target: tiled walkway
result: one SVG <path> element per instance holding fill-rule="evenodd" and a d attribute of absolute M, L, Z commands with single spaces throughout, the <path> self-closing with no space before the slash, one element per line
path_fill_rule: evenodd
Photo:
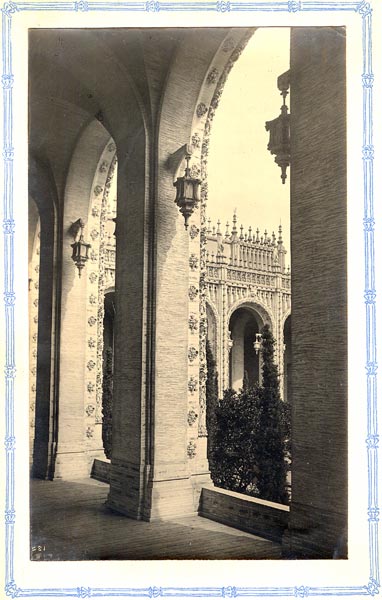
<path fill-rule="evenodd" d="M 85 560 L 184 559 L 248 559 L 281 558 L 280 545 L 197 516 L 150 523 L 130 519 L 112 512 L 105 505 L 109 486 L 91 479 L 71 481 L 45 481 L 35 480 L 31 482 L 31 540 L 32 550 L 31 557 L 35 560 Z"/>

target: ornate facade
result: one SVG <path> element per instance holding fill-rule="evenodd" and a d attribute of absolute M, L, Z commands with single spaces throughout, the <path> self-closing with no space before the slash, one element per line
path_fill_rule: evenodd
<path fill-rule="evenodd" d="M 208 334 L 217 365 L 220 393 L 229 387 L 237 389 L 242 387 L 245 371 L 251 385 L 259 381 L 261 376 L 261 353 L 256 353 L 253 345 L 256 339 L 256 335 L 266 323 L 270 325 L 276 342 L 275 357 L 279 372 L 281 392 L 285 400 L 287 396 L 287 376 L 290 365 L 290 322 L 291 300 L 290 269 L 285 266 L 286 251 L 282 239 L 282 230 L 280 225 L 277 239 L 274 233 L 270 237 L 266 230 L 262 236 L 259 230 L 252 231 L 251 225 L 244 234 L 244 227 L 237 228 L 237 217 L 234 213 L 231 229 L 227 222 L 224 235 L 220 228 L 220 222 L 212 228 L 209 220 L 207 231 L 206 274 L 206 293 Z"/>

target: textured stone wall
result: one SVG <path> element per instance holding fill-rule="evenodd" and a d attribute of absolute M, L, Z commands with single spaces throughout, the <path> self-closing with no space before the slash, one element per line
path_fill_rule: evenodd
<path fill-rule="evenodd" d="M 200 509 L 199 514 L 204 517 L 275 541 L 281 541 L 284 532 L 288 524 L 289 516 L 289 507 L 279 504 L 247 496 L 243 494 L 217 488 L 203 488 L 201 498 Z"/>
<path fill-rule="evenodd" d="M 289 540 L 292 551 L 301 556 L 330 558 L 346 527 L 347 503 L 347 362 L 346 223 L 346 128 L 345 65 L 345 30 L 338 28 L 294 28 L 291 37 L 291 164 L 292 314 L 292 370 L 293 442 L 291 527 Z"/>

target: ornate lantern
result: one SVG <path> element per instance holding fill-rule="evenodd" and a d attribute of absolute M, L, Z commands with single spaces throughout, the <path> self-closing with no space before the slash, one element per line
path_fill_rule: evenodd
<path fill-rule="evenodd" d="M 200 199 L 200 186 L 201 182 L 199 179 L 191 177 L 191 171 L 189 167 L 189 162 L 192 154 L 186 153 L 186 167 L 184 177 L 178 177 L 174 185 L 177 191 L 175 201 L 185 219 L 185 229 L 187 229 L 189 219 L 197 205 Z"/>
<path fill-rule="evenodd" d="M 281 107 L 281 114 L 275 119 L 271 121 L 267 121 L 265 125 L 266 131 L 269 131 L 269 142 L 267 148 L 273 156 L 275 154 L 275 162 L 281 169 L 281 175 L 282 183 L 285 184 L 287 167 L 290 166 L 290 114 L 288 114 L 288 108 L 285 102 L 290 83 L 290 71 L 278 76 L 277 84 L 283 98 L 283 104 Z"/>
<path fill-rule="evenodd" d="M 255 336 L 255 341 L 253 342 L 253 346 L 256 352 L 256 354 L 257 356 L 260 350 L 261 352 L 262 341 L 262 337 L 261 333 L 256 333 Z"/>
<path fill-rule="evenodd" d="M 82 219 L 78 219 L 75 223 L 73 223 L 70 229 L 72 234 L 75 241 L 71 246 L 73 250 L 72 253 L 72 258 L 79 271 L 79 277 L 81 277 L 81 272 L 87 261 L 89 257 L 88 258 L 89 249 L 91 248 L 91 244 L 85 242 L 83 236 L 83 232 L 85 224 Z M 80 231 L 80 235 L 78 241 L 76 239 Z"/>

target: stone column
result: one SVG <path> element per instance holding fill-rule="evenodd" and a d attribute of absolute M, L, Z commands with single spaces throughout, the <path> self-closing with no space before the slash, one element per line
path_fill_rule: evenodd
<path fill-rule="evenodd" d="M 346 243 L 346 139 L 345 30 L 341 28 L 292 28 L 291 41 L 291 200 L 292 278 L 293 318 L 292 341 L 292 495 L 290 529 L 284 540 L 285 550 L 297 557 L 332 558 L 335 551 L 344 546 L 343 540 L 347 530 L 347 310 L 346 277 L 347 254 Z"/>

